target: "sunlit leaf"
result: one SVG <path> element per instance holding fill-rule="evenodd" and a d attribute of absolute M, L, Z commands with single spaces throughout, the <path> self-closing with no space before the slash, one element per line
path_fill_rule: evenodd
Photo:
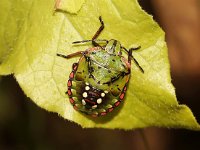
<path fill-rule="evenodd" d="M 62 0 L 58 7 L 60 11 L 54 12 L 55 0 L 0 0 L 0 15 L 1 19 L 0 24 L 0 74 L 3 75 L 13 74 L 26 95 L 32 99 L 37 105 L 49 111 L 57 113 L 64 118 L 75 122 L 79 124 L 83 127 L 95 127 L 128 129 L 141 128 L 151 126 L 184 128 L 198 130 L 200 129 L 198 124 L 189 108 L 184 105 L 179 105 L 176 99 L 174 87 L 172 86 L 171 82 L 167 49 L 164 37 L 164 33 L 157 24 L 153 21 L 152 17 L 148 15 L 141 9 L 136 0 L 77 0 L 73 3 L 67 0 Z M 67 60 L 56 56 L 57 53 L 68 54 L 85 49 L 93 45 L 73 46 L 71 42 L 84 39 L 90 39 L 94 34 L 100 25 L 98 18 L 101 15 L 105 24 L 105 28 L 99 38 L 106 39 L 116 39 L 120 41 L 122 45 L 128 48 L 136 45 L 140 45 L 141 49 L 133 52 L 135 57 L 145 71 L 143 75 L 133 62 L 130 82 L 124 103 L 106 116 L 98 118 L 92 118 L 84 115 L 74 110 L 70 104 L 66 93 L 68 76 L 71 71 L 72 62 L 77 62 L 79 58 L 74 58 Z"/>

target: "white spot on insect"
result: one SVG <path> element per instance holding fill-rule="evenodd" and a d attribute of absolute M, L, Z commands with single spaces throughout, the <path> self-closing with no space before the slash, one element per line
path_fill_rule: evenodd
<path fill-rule="evenodd" d="M 108 92 L 109 91 L 105 91 L 103 92 L 107 94 Z"/>
<path fill-rule="evenodd" d="M 105 93 L 101 93 L 101 97 L 105 97 Z"/>
<path fill-rule="evenodd" d="M 87 82 L 84 83 L 87 85 L 89 85 L 89 83 Z"/>
<path fill-rule="evenodd" d="M 85 86 L 85 90 L 89 91 L 88 90 L 91 88 L 89 86 Z"/>
<path fill-rule="evenodd" d="M 98 98 L 97 101 L 98 104 L 101 104 L 102 103 L 102 99 L 100 98 Z"/>
<path fill-rule="evenodd" d="M 96 109 L 97 107 L 97 105 L 93 105 L 92 108 L 92 109 Z"/>
<path fill-rule="evenodd" d="M 86 105 L 86 103 L 84 99 L 82 99 L 82 105 Z"/>
<path fill-rule="evenodd" d="M 85 98 L 88 96 L 87 92 L 85 92 L 81 95 Z"/>

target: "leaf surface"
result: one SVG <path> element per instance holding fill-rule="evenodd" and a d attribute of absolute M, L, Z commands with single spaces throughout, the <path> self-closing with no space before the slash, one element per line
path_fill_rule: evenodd
<path fill-rule="evenodd" d="M 62 0 L 58 8 L 62 11 L 54 12 L 54 0 L 1 0 L 0 5 L 0 15 L 1 19 L 0 26 L 0 74 L 3 75 L 13 74 L 26 95 L 32 99 L 37 105 L 49 111 L 57 113 L 64 118 L 77 123 L 84 127 L 93 127 L 129 129 L 141 128 L 150 126 L 186 128 L 189 129 L 199 130 L 200 128 L 189 108 L 184 105 L 179 105 L 176 99 L 174 87 L 171 83 L 170 70 L 166 44 L 164 37 L 164 33 L 153 19 L 142 10 L 136 0 L 78 0 L 71 2 L 67 0 Z M 92 37 L 100 25 L 98 18 L 101 15 L 105 24 L 105 28 L 99 38 L 104 39 L 116 39 L 120 41 L 122 45 L 128 48 L 140 45 L 141 49 L 132 53 L 146 73 L 142 74 L 133 62 L 132 67 L 131 77 L 126 96 L 124 102 L 111 113 L 106 116 L 98 118 L 91 118 L 80 113 L 74 110 L 69 101 L 68 96 L 64 93 L 67 89 L 67 81 L 73 63 L 78 61 L 78 57 L 66 60 L 56 56 L 57 53 L 68 54 L 91 47 L 91 45 L 72 46 L 71 42 L 79 40 L 88 39 Z"/>

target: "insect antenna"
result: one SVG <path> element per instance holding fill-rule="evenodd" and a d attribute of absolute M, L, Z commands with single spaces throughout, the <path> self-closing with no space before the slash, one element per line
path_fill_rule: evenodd
<path fill-rule="evenodd" d="M 140 70 L 143 74 L 144 72 L 143 68 L 139 65 L 138 61 L 133 57 L 132 52 L 133 50 L 137 50 L 141 48 L 141 46 L 136 47 L 134 48 L 130 48 L 128 51 L 125 47 L 121 46 L 121 48 L 125 50 L 128 54 L 128 59 L 129 63 L 131 63 L 131 59 L 133 59 L 133 60 L 136 65 Z"/>
<path fill-rule="evenodd" d="M 109 40 L 101 39 L 95 39 L 93 40 L 85 40 L 79 41 L 75 41 L 71 44 L 74 44 L 85 43 L 94 41 L 99 43 L 100 42 L 105 42 L 107 45 L 108 41 Z"/>

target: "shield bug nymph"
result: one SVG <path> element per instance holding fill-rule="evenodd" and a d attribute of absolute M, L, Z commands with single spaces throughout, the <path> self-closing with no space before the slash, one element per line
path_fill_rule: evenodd
<path fill-rule="evenodd" d="M 142 72 L 144 72 L 137 61 L 132 55 L 132 51 L 141 48 L 139 47 L 127 49 L 121 45 L 119 41 L 113 39 L 109 40 L 101 39 L 97 39 L 97 38 L 104 28 L 104 23 L 100 16 L 99 18 L 101 25 L 91 40 L 86 40 L 73 42 L 73 44 L 83 43 L 88 42 L 92 42 L 93 47 L 89 48 L 84 51 L 80 51 L 67 55 L 57 54 L 57 55 L 68 59 L 80 55 L 80 60 L 72 65 L 72 71 L 69 76 L 69 79 L 67 83 L 68 89 L 66 93 L 68 94 L 70 102 L 76 110 L 77 110 L 94 117 L 106 115 L 108 112 L 112 112 L 123 100 L 125 96 L 127 90 L 127 86 L 129 81 L 131 69 L 131 61 L 132 59 Z M 128 57 L 126 58 L 122 55 L 122 51 L 126 52 Z M 104 42 L 104 45 L 100 44 L 100 42 Z"/>

